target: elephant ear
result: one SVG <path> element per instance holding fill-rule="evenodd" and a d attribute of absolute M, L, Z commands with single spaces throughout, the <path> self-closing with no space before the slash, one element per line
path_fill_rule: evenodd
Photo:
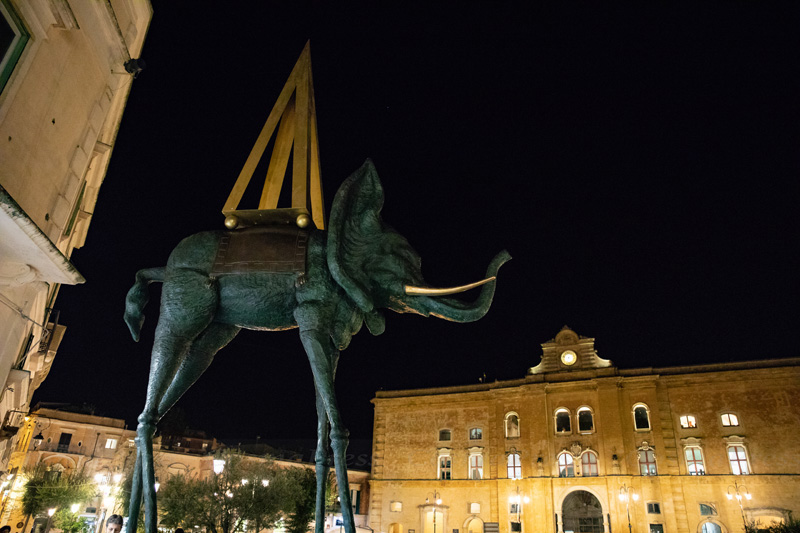
<path fill-rule="evenodd" d="M 383 189 L 372 161 L 368 158 L 364 164 L 343 183 L 337 192 L 333 204 L 328 227 L 327 250 L 327 260 L 329 269 L 333 277 L 345 290 L 363 312 L 374 316 L 374 303 L 369 291 L 370 282 L 363 265 L 371 258 L 372 243 L 380 239 L 384 229 L 380 214 L 384 199 Z"/>

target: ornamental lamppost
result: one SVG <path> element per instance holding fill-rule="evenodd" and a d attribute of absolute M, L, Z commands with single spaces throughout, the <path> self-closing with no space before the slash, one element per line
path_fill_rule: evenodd
<path fill-rule="evenodd" d="M 626 506 L 627 522 L 628 520 L 629 533 L 632 533 L 632 527 L 630 515 L 630 500 L 638 501 L 639 495 L 633 491 L 632 487 L 628 487 L 624 482 L 619 491 L 619 500 L 625 502 Z"/>
<path fill-rule="evenodd" d="M 442 501 L 438 492 L 439 491 L 434 491 L 433 496 L 434 505 L 433 514 L 433 533 L 436 533 L 436 524 L 437 506 L 441 505 Z M 426 497 L 426 504 L 430 503 L 429 497 Z"/>
<path fill-rule="evenodd" d="M 745 531 L 747 530 L 747 523 L 742 502 L 743 498 L 751 501 L 752 496 L 744 485 L 740 485 L 737 481 L 734 481 L 734 485 L 728 487 L 726 494 L 728 500 L 732 500 L 735 498 L 740 508 L 742 518 Z"/>
<path fill-rule="evenodd" d="M 511 503 L 515 504 L 517 518 L 516 523 L 518 529 L 514 530 L 512 525 L 512 531 L 521 531 L 521 510 L 523 501 L 526 504 L 530 502 L 530 498 L 526 495 L 522 497 L 522 492 L 518 486 L 517 486 L 514 493 L 510 498 Z"/>

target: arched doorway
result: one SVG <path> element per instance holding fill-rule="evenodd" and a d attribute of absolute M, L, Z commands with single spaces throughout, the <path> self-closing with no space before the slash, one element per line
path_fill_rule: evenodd
<path fill-rule="evenodd" d="M 425 514 L 424 533 L 445 533 L 444 514 L 441 508 L 430 508 Z"/>
<path fill-rule="evenodd" d="M 393 523 L 389 525 L 388 533 L 403 533 L 403 529 L 402 524 L 398 523 Z"/>
<path fill-rule="evenodd" d="M 478 518 L 473 518 L 468 520 L 465 527 L 465 533 L 483 533 L 483 521 Z"/>
<path fill-rule="evenodd" d="M 562 513 L 563 529 L 564 533 L 604 533 L 603 520 L 603 513 L 601 504 L 595 496 L 589 492 L 581 490 L 577 490 L 569 494 L 564 500 L 562 507 Z"/>
<path fill-rule="evenodd" d="M 711 521 L 707 521 L 702 524 L 702 533 L 722 533 L 722 530 L 719 524 Z"/>

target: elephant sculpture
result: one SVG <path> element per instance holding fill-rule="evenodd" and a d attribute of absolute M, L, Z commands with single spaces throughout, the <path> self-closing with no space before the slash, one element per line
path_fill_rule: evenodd
<path fill-rule="evenodd" d="M 328 471 L 328 438 L 337 477 L 345 530 L 350 533 L 355 531 L 348 487 L 345 458 L 348 435 L 340 416 L 334 391 L 334 378 L 339 355 L 364 323 L 374 336 L 383 332 L 385 324 L 381 309 L 438 317 L 457 322 L 476 321 L 487 313 L 493 298 L 498 268 L 511 257 L 504 250 L 493 259 L 483 281 L 453 289 L 427 289 L 420 273 L 420 258 L 405 239 L 382 221 L 383 190 L 372 162 L 368 161 L 344 182 L 336 194 L 327 231 L 283 226 L 257 226 L 240 230 L 202 232 L 186 238 L 173 250 L 165 267 L 140 270 L 126 298 L 125 321 L 137 342 L 144 320 L 143 310 L 148 301 L 148 284 L 163 282 L 159 320 L 156 328 L 145 407 L 138 419 L 136 458 L 127 531 L 135 533 L 142 499 L 145 507 L 146 533 L 156 533 L 157 517 L 152 445 L 156 424 L 208 367 L 217 351 L 233 339 L 242 328 L 273 331 L 297 328 L 311 366 L 315 385 L 318 438 L 315 459 L 317 485 L 316 508 L 316 533 L 324 532 L 324 484 Z M 439 297 L 483 284 L 475 303 Z"/>

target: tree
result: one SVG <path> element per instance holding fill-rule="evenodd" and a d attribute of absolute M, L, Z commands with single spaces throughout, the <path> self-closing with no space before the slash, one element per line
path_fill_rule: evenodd
<path fill-rule="evenodd" d="M 288 533 L 306 533 L 309 525 L 315 516 L 316 477 L 314 469 L 302 468 L 292 468 L 287 470 L 286 474 L 290 481 L 292 488 L 292 507 L 287 522 L 286 528 Z"/>
<path fill-rule="evenodd" d="M 74 471 L 62 472 L 50 469 L 46 466 L 40 463 L 23 473 L 28 478 L 23 490 L 22 503 L 23 511 L 28 517 L 38 515 L 51 508 L 56 508 L 59 512 L 55 515 L 54 526 L 74 533 L 83 529 L 86 524 L 81 524 L 69 508 L 74 504 L 84 503 L 94 497 L 96 493 L 96 485 L 81 471 Z"/>
<path fill-rule="evenodd" d="M 228 452 L 219 457 L 226 462 L 223 471 L 206 479 L 200 479 L 182 475 L 174 476 L 161 485 L 158 495 L 161 524 L 166 527 L 182 527 L 186 529 L 201 526 L 213 533 L 236 533 L 244 530 L 245 523 L 256 531 L 274 526 L 288 508 L 293 508 L 293 488 L 285 470 L 276 467 L 272 461 L 252 460 L 240 454 Z"/>

